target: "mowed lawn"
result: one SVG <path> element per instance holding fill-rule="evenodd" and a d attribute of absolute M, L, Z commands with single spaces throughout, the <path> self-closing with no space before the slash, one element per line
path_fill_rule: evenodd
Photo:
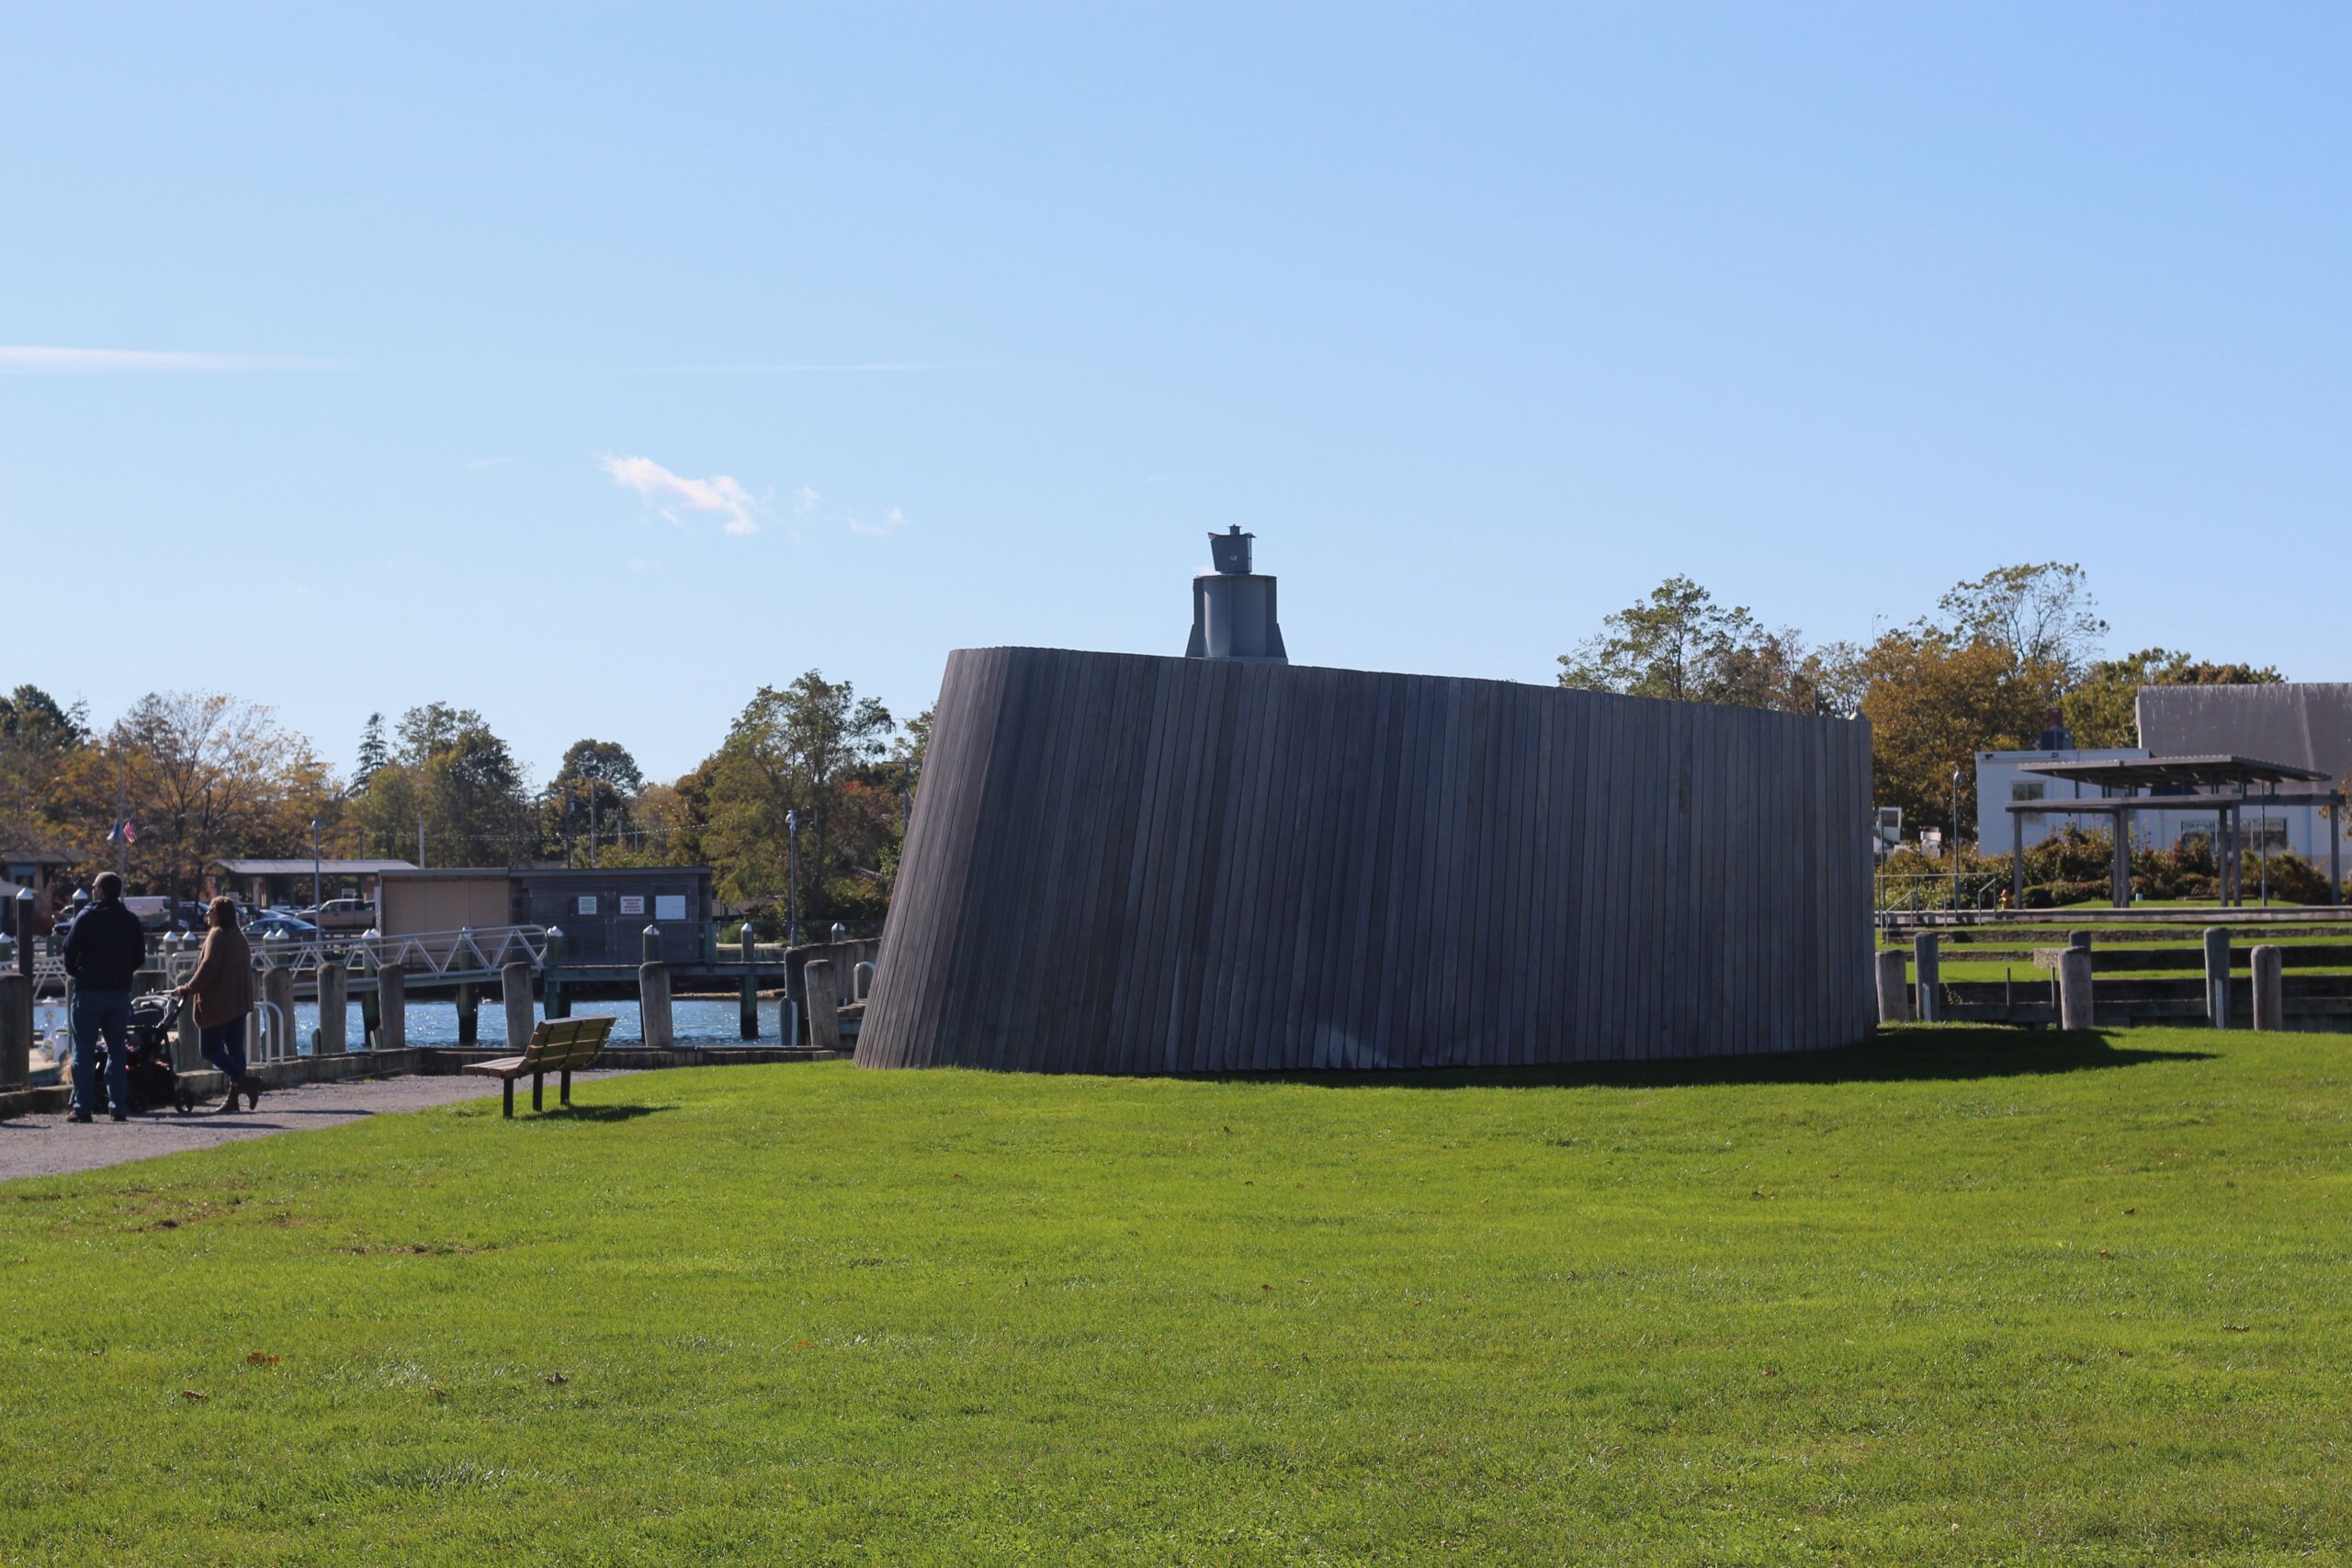
<path fill-rule="evenodd" d="M 494 1101 L 1 1189 L 0 1561 L 13 1562 L 876 1562 L 2264 1563 L 2352 1556 L 2352 1039 L 2180 1031 L 2067 1036 L 1945 1027 L 1906 1029 L 1838 1055 L 1599 1071 L 1311 1081 L 1126 1081 L 782 1066 L 638 1075 L 582 1086 L 577 1113 L 502 1122 Z"/>

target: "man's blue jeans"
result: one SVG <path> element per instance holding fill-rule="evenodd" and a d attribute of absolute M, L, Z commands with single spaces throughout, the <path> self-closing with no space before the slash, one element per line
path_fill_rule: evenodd
<path fill-rule="evenodd" d="M 74 1046 L 72 1068 L 74 1110 L 77 1113 L 94 1111 L 96 1058 L 101 1035 L 107 1045 L 107 1089 L 110 1110 L 119 1113 L 128 1110 L 129 1089 L 125 1062 L 131 995 L 128 990 L 96 991 L 75 986 L 72 1000 L 70 1020 Z"/>

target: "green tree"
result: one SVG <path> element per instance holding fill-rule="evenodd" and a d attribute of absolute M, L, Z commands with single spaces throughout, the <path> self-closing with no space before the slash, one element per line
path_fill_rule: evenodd
<path fill-rule="evenodd" d="M 368 852 L 396 857 L 414 853 L 421 823 L 429 865 L 506 865 L 537 853 L 537 828 L 520 768 L 507 745 L 477 712 L 435 703 L 411 709 L 399 721 L 389 761 L 370 775 L 365 793 L 350 804 L 345 843 Z"/>
<path fill-rule="evenodd" d="M 1939 601 L 1951 644 L 1984 644 L 2007 652 L 2013 672 L 2041 681 L 2044 702 L 2054 702 L 2081 678 L 2108 630 L 2089 591 L 2086 574 L 2075 564 L 2051 562 L 1999 568 L 1953 587 Z"/>
<path fill-rule="evenodd" d="M 542 812 L 547 833 L 571 845 L 590 835 L 594 851 L 600 851 L 604 841 L 623 846 L 632 830 L 633 805 L 646 788 L 639 768 L 628 750 L 618 742 L 582 739 L 569 748 L 543 796 Z M 601 852 L 590 855 L 601 864 Z"/>
<path fill-rule="evenodd" d="M 2285 678 L 2277 669 L 2237 663 L 2214 663 L 2160 648 L 2150 648 L 2118 659 L 2090 663 L 2079 682 L 2064 697 L 2061 708 L 2075 745 L 2089 749 L 2138 747 L 2136 701 L 2140 687 L 2150 685 L 2222 685 L 2280 683 Z"/>
<path fill-rule="evenodd" d="M 1720 606 L 1705 588 L 1678 574 L 1653 590 L 1646 601 L 1604 616 L 1603 629 L 1559 658 L 1561 686 L 1678 701 L 1692 701 L 1801 712 L 1850 712 L 1857 694 L 1851 676 L 1854 652 L 1843 644 L 1809 651 L 1795 630 L 1765 628 L 1745 606 Z"/>
<path fill-rule="evenodd" d="M 895 724 L 886 707 L 873 698 L 858 699 L 850 682 L 831 682 L 813 669 L 783 688 L 762 686 L 738 717 L 711 765 L 707 822 L 702 837 L 725 894 L 739 898 L 782 898 L 789 889 L 789 813 L 798 813 L 801 852 L 801 908 L 808 918 L 834 913 L 827 888 L 854 872 L 872 828 L 870 804 L 852 791 L 865 769 L 883 756 Z"/>

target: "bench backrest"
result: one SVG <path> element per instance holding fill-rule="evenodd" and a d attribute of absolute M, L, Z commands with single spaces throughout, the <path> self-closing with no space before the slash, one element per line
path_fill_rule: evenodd
<path fill-rule="evenodd" d="M 615 1022 L 611 1016 L 543 1021 L 537 1024 L 523 1055 L 525 1069 L 537 1071 L 582 1070 L 593 1065 L 604 1050 Z"/>

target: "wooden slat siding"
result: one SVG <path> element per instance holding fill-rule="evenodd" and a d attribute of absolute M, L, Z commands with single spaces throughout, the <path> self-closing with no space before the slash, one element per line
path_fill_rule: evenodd
<path fill-rule="evenodd" d="M 1572 706 L 1577 720 L 1575 769 L 1566 778 L 1558 806 L 1573 824 L 1577 884 L 1570 893 L 1569 911 L 1574 920 L 1574 961 L 1577 970 L 1577 1016 L 1573 1039 L 1583 1059 L 1600 1059 L 1606 977 L 1603 961 L 1604 922 L 1599 912 L 1605 871 L 1606 832 L 1605 765 L 1600 752 L 1605 741 L 1606 713 L 1601 705 L 1580 701 Z"/>
<path fill-rule="evenodd" d="M 1182 863 L 1177 852 L 1189 774 L 1197 748 L 1197 684 L 1187 667 L 1170 664 L 1163 674 L 1168 685 L 1168 735 L 1155 762 L 1160 775 L 1154 811 L 1141 847 L 1151 874 L 1139 940 L 1140 1012 L 1137 1033 L 1123 1041 L 1119 1071 L 1173 1070 L 1177 1065 L 1168 1059 L 1168 998 L 1164 987 L 1173 942 L 1170 907 L 1178 896 Z"/>
<path fill-rule="evenodd" d="M 1182 949 L 1186 902 L 1204 849 L 1193 828 L 1213 761 L 1206 741 L 1213 713 L 1211 699 L 1216 671 L 1203 663 L 1187 663 L 1175 668 L 1188 740 L 1183 751 L 1176 758 L 1178 781 L 1170 812 L 1163 820 L 1164 838 L 1153 850 L 1172 870 L 1159 902 L 1158 942 L 1161 948 L 1154 987 L 1159 1036 L 1154 1055 L 1163 1071 L 1199 1072 L 1207 1066 L 1203 1043 L 1182 1036 L 1180 987 L 1186 956 Z"/>
<path fill-rule="evenodd" d="M 1041 1018 L 1067 957 L 1061 917 L 1068 908 L 1059 855 L 1074 809 L 1076 781 L 1071 770 L 1080 749 L 1073 740 L 1090 726 L 1057 723 L 1042 737 L 1032 761 L 1036 780 L 1034 807 L 1024 814 L 1023 836 L 1034 866 L 1017 918 L 1035 932 L 1042 962 L 1015 966 L 999 978 L 1003 998 L 1001 1049 L 1010 1055 L 1018 1043 L 1031 1038 L 1032 1021 Z M 1050 715 L 1091 711 L 1076 705 L 1083 694 L 1074 688 L 1085 667 L 1057 660 L 1046 668 L 1034 688 L 1044 712 Z M 1041 1063 L 1050 1071 L 1069 1070 L 1060 1053 L 1042 1042 L 1064 1040 L 1058 1032 L 1051 1037 L 1037 1035 Z"/>
<path fill-rule="evenodd" d="M 1724 909 L 1724 1010 L 1732 1017 L 1729 1032 L 1738 1052 L 1757 1049 L 1757 1018 L 1752 998 L 1758 973 L 1756 912 L 1733 902 L 1754 886 L 1759 836 L 1755 829 L 1757 755 L 1757 738 L 1763 728 L 1753 715 L 1740 715 L 1731 751 L 1731 852 L 1724 863 L 1724 886 L 1719 893 Z"/>
<path fill-rule="evenodd" d="M 1338 766 L 1339 804 L 1329 837 L 1334 925 L 1328 934 L 1330 960 L 1317 977 L 1316 1018 L 1321 1055 L 1335 1066 L 1358 1069 L 1374 1065 L 1368 1038 L 1357 1025 L 1356 1013 L 1363 998 L 1359 985 L 1367 939 L 1372 880 L 1376 857 L 1365 854 L 1366 841 L 1381 840 L 1377 820 L 1382 773 L 1382 715 L 1375 709 L 1357 711 L 1336 682 L 1333 705 L 1338 713 L 1333 750 Z"/>
<path fill-rule="evenodd" d="M 1566 1061 L 1844 1043 L 1867 1030 L 1869 921 L 1867 733 L 1840 721 L 1731 712 L 1487 682 L 1021 649 L 959 652 L 943 682 L 939 721 L 860 1047 L 860 1062 L 1125 1072 Z"/>
<path fill-rule="evenodd" d="M 1592 976 L 1586 967 L 1587 922 L 1582 917 L 1583 882 L 1593 836 L 1589 812 L 1577 812 L 1574 805 L 1590 799 L 1580 784 L 1589 742 L 1590 704 L 1548 704 L 1561 728 L 1561 747 L 1546 807 L 1559 823 L 1564 836 L 1560 875 L 1551 896 L 1552 918 L 1558 935 L 1556 946 L 1543 958 L 1560 972 L 1559 1010 L 1554 1035 L 1580 1050 L 1589 1039 Z"/>
<path fill-rule="evenodd" d="M 1092 738 L 1082 795 L 1070 806 L 1079 821 L 1097 824 L 1095 830 L 1079 833 L 1080 848 L 1073 860 L 1075 882 L 1063 915 L 1065 939 L 1074 953 L 1066 979 L 1070 991 L 1064 1003 L 1075 1018 L 1099 1017 L 1111 982 L 1122 919 L 1105 866 L 1122 862 L 1132 829 L 1133 804 L 1119 761 L 1135 755 L 1135 705 L 1132 672 L 1124 665 L 1100 666 L 1104 688 L 1102 730 Z M 1103 1033 L 1097 1029 L 1069 1032 L 1064 1043 L 1068 1071 L 1099 1072 L 1097 1055 Z"/>
<path fill-rule="evenodd" d="M 1200 987 L 1207 981 L 1205 943 L 1216 869 L 1225 855 L 1219 839 L 1225 783 L 1231 771 L 1227 669 L 1210 667 L 1203 682 L 1202 742 L 1190 807 L 1181 823 L 1184 858 L 1170 940 L 1174 962 L 1170 985 L 1170 1039 L 1189 1054 L 1183 1070 L 1198 1072 L 1218 1066 L 1217 1043 L 1200 1034 Z"/>
<path fill-rule="evenodd" d="M 1269 949 L 1288 886 L 1275 874 L 1238 876 L 1243 893 L 1237 904 L 1237 929 L 1228 934 L 1227 1020 L 1228 1057 L 1239 1067 L 1261 1068 L 1283 1060 L 1273 1030 L 1275 1021 L 1259 986 L 1275 960 Z M 1291 844 L 1282 808 L 1288 796 L 1288 770 L 1295 765 L 1295 682 L 1278 678 L 1272 667 L 1252 668 L 1249 679 L 1257 697 L 1255 728 L 1250 743 L 1256 761 L 1251 810 L 1255 818 L 1251 840 L 1241 848 L 1242 866 L 1270 872 L 1282 864 Z"/>
<path fill-rule="evenodd" d="M 1329 1066 L 1328 1049 L 1319 1049 L 1313 1026 L 1312 1003 L 1317 965 L 1322 961 L 1322 939 L 1329 933 L 1331 893 L 1328 881 L 1324 831 L 1337 815 L 1331 791 L 1338 772 L 1332 756 L 1334 711 L 1322 670 L 1306 670 L 1297 686 L 1311 705 L 1300 726 L 1309 741 L 1299 793 L 1305 807 L 1295 835 L 1300 850 L 1293 910 L 1284 923 L 1288 948 L 1287 980 L 1280 1002 L 1283 1022 L 1278 1040 L 1285 1059 L 1312 1069 Z"/>
<path fill-rule="evenodd" d="M 1010 745 L 1001 741 L 989 775 L 990 797 L 1001 803 L 989 827 L 981 862 L 981 886 L 1003 888 L 1004 895 L 985 917 L 989 928 L 979 945 L 991 955 L 1005 946 L 1001 933 L 1011 927 L 1026 931 L 1033 970 L 1048 966 L 1047 937 L 1035 931 L 1030 913 L 1043 879 L 1036 860 L 1035 827 L 1046 802 L 1045 761 L 1050 755 L 1058 726 L 1051 722 L 1053 712 L 1040 688 L 1051 681 L 1055 665 L 1021 660 L 1010 666 L 1006 698 Z M 1018 987 L 1025 977 L 1001 963 L 986 961 L 972 990 L 971 1025 L 978 1038 L 981 1066 L 1002 1069 L 1013 1059 L 1010 1035 Z"/>
<path fill-rule="evenodd" d="M 1420 948 L 1420 965 L 1428 976 L 1432 1059 L 1442 1068 L 1461 1066 L 1461 964 L 1457 958 L 1464 908 L 1461 903 L 1461 825 L 1465 806 L 1464 774 L 1476 765 L 1463 754 L 1463 713 L 1467 699 L 1459 681 L 1445 680 L 1443 715 L 1437 728 L 1437 798 L 1430 808 L 1430 917 L 1436 928 Z"/>
<path fill-rule="evenodd" d="M 1125 1071 L 1125 1054 L 1149 1030 L 1148 953 L 1160 936 L 1151 928 L 1151 897 L 1166 869 L 1156 853 L 1157 825 L 1164 806 L 1168 775 L 1165 759 L 1174 754 L 1180 728 L 1175 712 L 1174 671 L 1156 662 L 1151 665 L 1151 716 L 1143 755 L 1139 760 L 1140 792 L 1125 906 L 1126 915 L 1108 1039 L 1103 1049 L 1104 1061 Z"/>
<path fill-rule="evenodd" d="M 1495 781 L 1497 802 L 1494 839 L 1497 892 L 1491 953 L 1485 966 L 1493 990 L 1481 1060 L 1497 1068 L 1513 1063 L 1521 1048 L 1523 1010 L 1526 998 L 1524 955 L 1536 938 L 1526 900 L 1529 868 L 1541 855 L 1540 833 L 1528 804 L 1540 780 L 1539 737 L 1530 718 L 1523 688 L 1506 685 L 1498 694 L 1496 708 L 1501 737 L 1498 750 L 1503 761 Z"/>
<path fill-rule="evenodd" d="M 973 655 L 952 656 L 943 679 L 933 738 L 951 736 L 944 767 L 927 770 L 915 803 L 901 859 L 901 876 L 892 903 L 899 918 L 887 920 L 876 970 L 875 1000 L 883 1001 L 894 988 L 902 998 L 893 1003 L 897 1015 L 909 1021 L 923 1038 L 931 1033 L 922 1010 L 944 988 L 933 983 L 934 964 L 944 962 L 948 946 L 933 936 L 954 928 L 943 916 L 962 879 L 956 863 L 968 857 L 969 840 L 933 827 L 943 818 L 933 803 L 935 795 L 952 795 L 972 744 L 962 732 L 986 710 L 966 699 L 961 688 L 977 660 Z M 949 809 L 944 820 L 956 821 L 960 814 Z M 909 883 L 904 874 L 918 869 L 917 879 Z"/>

